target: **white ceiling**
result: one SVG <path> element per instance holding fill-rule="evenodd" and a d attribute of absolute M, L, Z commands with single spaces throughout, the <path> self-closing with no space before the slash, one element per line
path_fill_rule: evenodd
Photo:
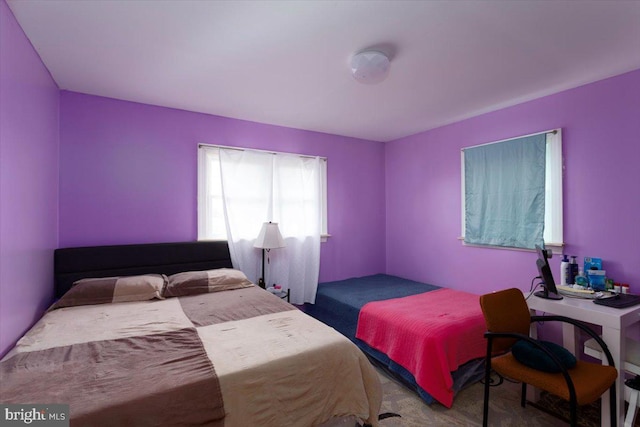
<path fill-rule="evenodd" d="M 392 140 L 483 113 L 640 68 L 640 1 L 543 1 L 531 0 L 509 1 L 326 1 L 50 0 L 8 0 L 9 6 L 61 89 L 247 120 L 380 141 Z M 362 85 L 351 77 L 349 64 L 352 54 L 373 47 L 391 56 L 391 75 L 379 85 Z"/>

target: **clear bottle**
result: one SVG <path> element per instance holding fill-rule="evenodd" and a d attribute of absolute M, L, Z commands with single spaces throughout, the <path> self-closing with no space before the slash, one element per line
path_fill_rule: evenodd
<path fill-rule="evenodd" d="M 568 286 L 569 284 L 569 277 L 570 273 L 569 270 L 570 266 L 568 256 L 563 254 L 563 258 L 560 265 L 560 284 L 564 286 Z"/>

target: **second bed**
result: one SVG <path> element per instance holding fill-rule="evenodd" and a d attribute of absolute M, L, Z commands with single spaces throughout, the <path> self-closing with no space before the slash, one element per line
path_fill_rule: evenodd
<path fill-rule="evenodd" d="M 306 312 L 345 335 L 363 350 L 371 360 L 392 374 L 416 392 L 428 405 L 436 401 L 451 408 L 456 392 L 482 378 L 483 357 L 487 346 L 484 339 L 485 325 L 477 295 L 445 288 L 388 275 L 379 274 L 369 276 L 319 284 L 315 304 L 305 306 Z"/>

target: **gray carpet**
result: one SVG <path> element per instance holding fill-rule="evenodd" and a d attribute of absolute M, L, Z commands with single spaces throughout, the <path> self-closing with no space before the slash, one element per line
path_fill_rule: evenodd
<path fill-rule="evenodd" d="M 428 406 L 414 393 L 379 371 L 379 375 L 382 382 L 384 395 L 381 413 L 389 412 L 401 415 L 401 417 L 390 417 L 380 421 L 380 427 L 413 427 L 436 426 L 482 426 L 483 387 L 482 383 L 477 383 L 458 393 L 454 401 L 453 407 L 449 409 L 437 403 Z M 538 426 L 542 427 L 567 426 L 564 422 L 528 404 L 524 409 L 520 405 L 520 385 L 506 381 L 501 385 L 491 388 L 491 393 L 489 419 L 491 426 Z"/>

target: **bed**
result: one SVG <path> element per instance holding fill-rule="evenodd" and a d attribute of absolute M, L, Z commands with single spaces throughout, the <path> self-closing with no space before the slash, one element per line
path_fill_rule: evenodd
<path fill-rule="evenodd" d="M 232 269 L 226 242 L 188 242 L 178 243 L 110 246 L 60 249 L 54 253 L 56 295 L 60 298 L 0 362 L 0 400 L 4 404 L 44 403 L 69 405 L 71 426 L 131 425 L 142 426 L 208 425 L 217 427 L 349 425 L 364 424 L 376 425 L 381 402 L 381 389 L 378 375 L 363 353 L 348 339 L 279 298 L 249 282 L 242 273 Z"/>
<path fill-rule="evenodd" d="M 449 408 L 453 405 L 454 396 L 459 390 L 481 379 L 483 374 L 483 358 L 486 345 L 484 338 L 485 324 L 476 295 L 409 280 L 389 275 L 380 274 L 319 284 L 315 304 L 306 304 L 304 310 L 310 315 L 341 332 L 365 352 L 372 361 L 396 377 L 413 390 L 428 404 L 438 402 Z"/>

